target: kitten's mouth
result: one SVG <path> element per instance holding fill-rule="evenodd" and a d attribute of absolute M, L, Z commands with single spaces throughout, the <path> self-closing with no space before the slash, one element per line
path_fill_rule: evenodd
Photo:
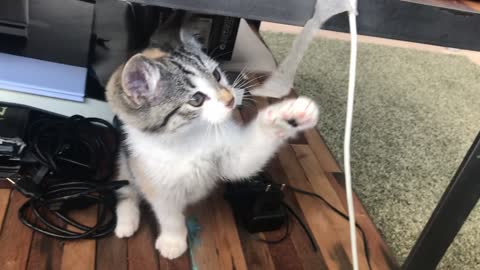
<path fill-rule="evenodd" d="M 227 102 L 226 107 L 232 109 L 235 107 L 235 99 L 232 95 L 232 98 Z"/>

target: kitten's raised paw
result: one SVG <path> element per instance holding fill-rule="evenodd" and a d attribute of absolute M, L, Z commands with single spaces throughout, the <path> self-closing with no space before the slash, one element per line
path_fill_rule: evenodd
<path fill-rule="evenodd" d="M 169 235 L 161 234 L 157 239 L 155 245 L 155 246 L 159 251 L 162 256 L 168 259 L 174 259 L 180 256 L 187 250 L 188 246 L 185 238 L 184 237 Z"/>
<path fill-rule="evenodd" d="M 264 112 L 265 121 L 274 128 L 277 135 L 282 138 L 286 138 L 294 135 L 298 131 L 300 131 L 314 127 L 317 124 L 319 111 L 317 106 L 314 101 L 306 97 L 300 97 L 296 99 L 286 100 L 277 104 L 275 104 L 267 108 Z"/>

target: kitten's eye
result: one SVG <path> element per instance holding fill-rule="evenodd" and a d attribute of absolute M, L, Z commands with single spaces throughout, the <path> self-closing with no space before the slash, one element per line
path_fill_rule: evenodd
<path fill-rule="evenodd" d="M 200 92 L 196 92 L 191 98 L 189 102 L 187 103 L 191 105 L 191 106 L 198 107 L 202 106 L 207 97 L 206 95 Z"/>
<path fill-rule="evenodd" d="M 213 71 L 213 75 L 216 80 L 219 81 L 221 80 L 221 75 L 218 69 L 216 69 Z"/>

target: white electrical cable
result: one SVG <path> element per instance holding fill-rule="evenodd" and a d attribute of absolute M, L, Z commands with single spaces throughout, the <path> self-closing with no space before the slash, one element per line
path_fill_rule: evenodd
<path fill-rule="evenodd" d="M 353 198 L 351 173 L 350 154 L 350 148 L 354 100 L 356 72 L 357 48 L 357 36 L 356 13 L 356 0 L 351 0 L 352 9 L 348 14 L 350 31 L 351 41 L 350 57 L 349 78 L 347 103 L 345 129 L 344 140 L 344 160 L 345 182 L 346 195 L 349 220 L 351 247 L 353 270 L 359 270 L 357 244 L 355 221 L 355 215 Z"/>
<path fill-rule="evenodd" d="M 313 17 L 306 23 L 303 30 L 297 37 L 290 52 L 280 65 L 263 85 L 250 91 L 252 95 L 275 97 L 277 98 L 282 97 L 289 93 L 293 83 L 297 68 L 302 59 L 318 28 L 330 17 L 341 12 L 348 11 L 348 15 L 351 40 L 348 92 L 344 141 L 344 160 L 345 182 L 346 195 L 349 220 L 352 260 L 353 270 L 359 270 L 358 260 L 354 205 L 353 201 L 350 158 L 350 148 L 352 124 L 354 102 L 356 71 L 357 49 L 357 29 L 356 20 L 357 0 L 317 0 Z"/>

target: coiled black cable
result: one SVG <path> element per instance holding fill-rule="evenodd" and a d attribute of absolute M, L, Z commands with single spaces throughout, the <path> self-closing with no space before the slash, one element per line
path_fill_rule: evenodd
<path fill-rule="evenodd" d="M 69 176 L 73 175 L 68 170 L 71 166 L 63 166 L 68 163 L 83 168 L 81 177 L 87 177 L 91 180 L 98 181 L 103 181 L 109 179 L 112 174 L 116 155 L 119 143 L 119 137 L 115 128 L 108 122 L 102 119 L 96 118 L 86 118 L 79 115 L 75 115 L 68 118 L 41 118 L 29 125 L 27 135 L 27 144 L 30 151 L 38 162 L 52 172 L 58 175 Z M 78 156 L 82 156 L 81 160 Z"/>
<path fill-rule="evenodd" d="M 49 236 L 66 240 L 99 238 L 109 234 L 114 230 L 116 224 L 115 207 L 114 201 L 107 197 L 112 196 L 112 192 L 117 189 L 128 184 L 128 181 L 113 181 L 105 183 L 89 182 L 69 182 L 51 185 L 39 196 L 31 198 L 19 208 L 19 218 L 22 223 L 33 230 Z M 96 225 L 91 226 L 87 226 L 76 221 L 68 216 L 68 211 L 74 209 L 82 208 L 85 203 L 89 204 L 94 203 L 98 204 L 99 212 Z M 69 230 L 62 226 L 56 225 L 59 221 L 72 226 L 78 230 L 76 231 Z M 33 213 L 34 218 L 29 218 L 27 214 L 29 210 Z M 56 221 L 52 220 L 55 217 Z"/>
<path fill-rule="evenodd" d="M 114 229 L 116 224 L 115 207 L 115 195 L 114 191 L 128 184 L 127 180 L 117 181 L 109 181 L 112 175 L 119 141 L 117 131 L 109 122 L 96 118 L 86 118 L 76 115 L 68 118 L 53 117 L 43 117 L 35 121 L 29 126 L 27 138 L 27 146 L 34 160 L 29 162 L 34 168 L 30 173 L 21 175 L 17 178 L 13 177 L 9 179 L 19 191 L 31 198 L 19 208 L 19 218 L 23 224 L 35 231 L 49 236 L 67 240 L 99 238 L 111 233 Z M 97 223 L 92 226 L 85 225 L 68 216 L 71 210 L 84 209 L 96 204 L 98 208 Z M 71 226 L 75 230 L 67 229 L 67 225 Z"/>

